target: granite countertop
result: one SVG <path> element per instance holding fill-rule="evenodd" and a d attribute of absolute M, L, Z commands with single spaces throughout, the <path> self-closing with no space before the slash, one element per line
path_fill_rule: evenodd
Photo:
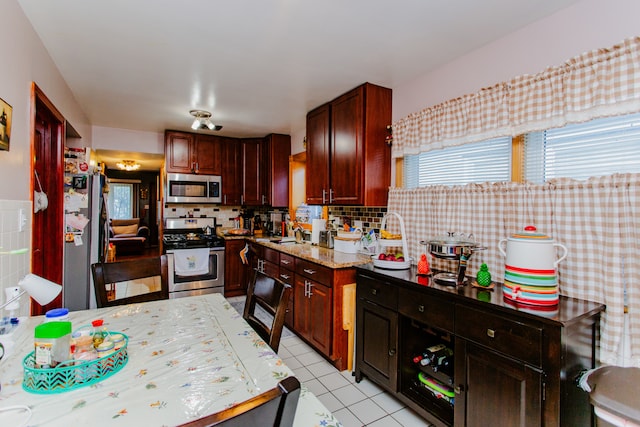
<path fill-rule="evenodd" d="M 363 254 L 353 254 L 341 252 L 311 244 L 307 242 L 303 243 L 290 243 L 284 244 L 278 243 L 279 239 L 259 236 L 250 236 L 226 235 L 224 229 L 220 229 L 216 231 L 220 237 L 226 240 L 230 240 L 243 239 L 248 241 L 255 242 L 261 245 L 295 257 L 310 261 L 333 269 L 348 268 L 360 265 L 371 263 L 371 257 Z"/>

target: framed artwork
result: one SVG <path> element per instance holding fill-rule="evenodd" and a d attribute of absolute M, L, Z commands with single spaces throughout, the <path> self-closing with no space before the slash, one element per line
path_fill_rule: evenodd
<path fill-rule="evenodd" d="M 11 130 L 12 116 L 12 107 L 4 101 L 5 100 L 0 99 L 0 150 L 9 151 Z"/>

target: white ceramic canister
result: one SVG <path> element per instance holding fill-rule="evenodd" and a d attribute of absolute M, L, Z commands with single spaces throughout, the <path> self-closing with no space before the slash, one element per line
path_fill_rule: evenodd
<path fill-rule="evenodd" d="M 531 286 L 556 286 L 556 270 L 558 263 L 566 258 L 568 251 L 564 245 L 557 243 L 550 237 L 537 231 L 536 226 L 526 226 L 523 232 L 516 233 L 507 239 L 499 240 L 498 249 L 505 258 L 505 281 Z M 562 254 L 558 257 L 556 251 L 557 247 L 562 249 Z M 506 242 L 506 253 L 502 244 Z"/>

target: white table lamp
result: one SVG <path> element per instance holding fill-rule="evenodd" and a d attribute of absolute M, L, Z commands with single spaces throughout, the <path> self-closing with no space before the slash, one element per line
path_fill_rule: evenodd
<path fill-rule="evenodd" d="M 18 287 L 8 288 L 7 291 L 8 300 L 4 304 L 0 306 L 0 310 L 6 307 L 11 306 L 10 309 L 14 310 L 18 308 L 18 301 L 22 295 L 26 293 L 40 304 L 44 306 L 54 300 L 62 291 L 62 286 L 34 274 L 29 273 L 18 283 Z M 17 303 L 15 305 L 10 305 L 13 303 Z M 19 291 L 20 287 L 23 291 Z M 8 295 L 12 295 L 11 299 Z"/>

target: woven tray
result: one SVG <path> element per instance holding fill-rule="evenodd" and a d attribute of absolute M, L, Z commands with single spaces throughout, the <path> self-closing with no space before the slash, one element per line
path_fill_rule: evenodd
<path fill-rule="evenodd" d="M 25 391 L 40 394 L 47 394 L 60 393 L 91 385 L 110 377 L 124 367 L 128 360 L 128 337 L 124 333 L 124 345 L 119 349 L 110 355 L 90 361 L 71 361 L 60 364 L 54 368 L 45 369 L 35 368 L 35 352 L 29 353 L 23 360 L 24 376 L 22 386 Z"/>

